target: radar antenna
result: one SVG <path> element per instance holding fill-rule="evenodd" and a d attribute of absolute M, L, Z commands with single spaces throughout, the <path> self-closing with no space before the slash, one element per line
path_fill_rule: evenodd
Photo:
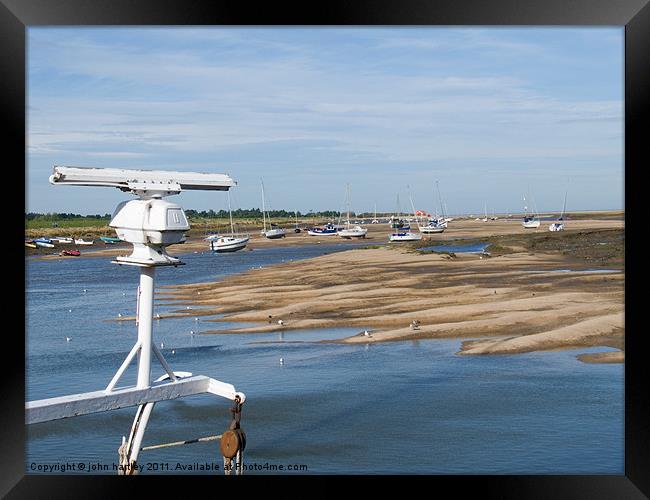
<path fill-rule="evenodd" d="M 140 271 L 140 284 L 138 289 L 137 322 L 138 339 L 126 358 L 104 390 L 45 399 L 26 403 L 26 423 L 30 424 L 134 406 L 138 407 L 128 441 L 123 436 L 120 448 L 120 473 L 129 475 L 138 472 L 137 459 L 150 414 L 156 402 L 203 393 L 211 393 L 234 401 L 237 396 L 240 404 L 244 402 L 245 394 L 236 391 L 233 385 L 204 376 L 196 376 L 188 372 L 174 372 L 152 340 L 152 333 L 155 271 L 157 267 L 182 265 L 181 260 L 166 253 L 166 247 L 185 242 L 185 232 L 191 229 L 182 207 L 162 198 L 188 190 L 208 190 L 227 191 L 236 184 L 228 175 L 154 170 L 134 170 L 64 166 L 54 166 L 50 181 L 53 185 L 112 187 L 134 194 L 139 198 L 120 203 L 116 208 L 109 224 L 121 239 L 134 245 L 131 255 L 117 257 L 112 263 L 139 267 Z M 138 353 L 136 386 L 115 387 Z M 153 354 L 165 370 L 165 375 L 151 381 L 151 362 Z M 241 455 L 237 464 L 241 474 Z"/>

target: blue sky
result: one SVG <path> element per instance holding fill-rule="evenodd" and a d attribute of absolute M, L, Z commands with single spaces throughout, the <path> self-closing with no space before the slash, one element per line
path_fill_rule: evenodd
<path fill-rule="evenodd" d="M 352 210 L 394 212 L 398 194 L 402 210 L 410 210 L 409 192 L 417 208 L 432 211 L 437 200 L 434 190 L 437 180 L 449 213 L 482 213 L 486 204 L 489 212 L 514 212 L 523 210 L 522 196 L 530 190 L 540 211 L 560 211 L 568 185 L 567 210 L 619 209 L 624 207 L 624 66 L 623 28 L 359 27 L 339 28 L 131 27 L 29 27 L 27 49 L 27 137 L 26 212 L 112 213 L 117 203 L 131 196 L 114 189 L 53 186 L 47 182 L 54 164 L 66 165 L 229 173 L 239 184 L 233 192 L 234 208 L 261 207 L 260 177 L 264 179 L 268 207 L 302 211 L 343 209 L 346 185 L 350 183 Z M 171 198 L 189 210 L 223 209 L 227 206 L 224 193 L 190 192 Z"/>

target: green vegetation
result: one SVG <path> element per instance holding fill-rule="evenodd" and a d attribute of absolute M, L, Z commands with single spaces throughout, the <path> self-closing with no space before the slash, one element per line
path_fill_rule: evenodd
<path fill-rule="evenodd" d="M 428 253 L 419 248 L 443 245 L 464 245 L 484 243 L 488 244 L 486 251 L 493 257 L 524 251 L 535 252 L 560 252 L 564 255 L 569 256 L 598 265 L 622 265 L 624 261 L 624 249 L 625 229 L 599 229 L 595 230 L 578 231 L 566 230 L 559 232 L 550 232 L 511 234 L 477 238 L 466 238 L 440 241 L 433 243 L 429 241 L 418 241 L 410 244 L 410 250 L 422 253 Z"/>

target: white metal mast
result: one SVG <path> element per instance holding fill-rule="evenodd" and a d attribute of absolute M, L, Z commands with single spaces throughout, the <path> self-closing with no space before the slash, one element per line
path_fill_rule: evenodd
<path fill-rule="evenodd" d="M 263 231 L 265 234 L 267 230 L 266 221 L 265 201 L 264 186 L 263 181 L 261 180 L 262 200 L 263 221 Z"/>

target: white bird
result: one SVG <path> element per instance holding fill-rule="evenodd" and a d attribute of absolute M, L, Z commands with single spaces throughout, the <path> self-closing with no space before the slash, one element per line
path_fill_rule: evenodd
<path fill-rule="evenodd" d="M 186 309 L 189 310 L 191 309 L 190 306 L 187 306 Z"/>
<path fill-rule="evenodd" d="M 278 323 L 279 325 L 283 325 L 284 323 L 282 319 L 281 319 L 277 321 L 279 322 Z"/>
<path fill-rule="evenodd" d="M 281 366 L 282 365 L 284 364 L 284 359 L 282 358 L 281 357 L 279 361 Z"/>
<path fill-rule="evenodd" d="M 158 313 L 156 313 L 156 319 L 160 319 L 160 314 Z"/>
<path fill-rule="evenodd" d="M 197 317 L 195 317 L 195 321 L 197 321 L 198 323 L 199 319 L 198 317 Z"/>
<path fill-rule="evenodd" d="M 124 291 L 122 295 L 125 296 L 126 294 Z"/>
<path fill-rule="evenodd" d="M 198 291 L 197 294 L 200 295 L 201 293 L 202 292 Z"/>
<path fill-rule="evenodd" d="M 364 334 L 366 337 L 370 336 L 369 332 L 366 330 L 365 329 Z"/>
<path fill-rule="evenodd" d="M 161 342 L 160 347 L 163 348 L 164 348 L 164 344 L 165 343 Z"/>
<path fill-rule="evenodd" d="M 87 291 L 87 289 L 83 289 L 83 292 L 86 293 Z"/>
<path fill-rule="evenodd" d="M 172 353 L 173 356 L 175 354 L 175 350 L 172 350 L 171 354 Z"/>
<path fill-rule="evenodd" d="M 121 313 L 118 313 L 118 317 L 122 318 L 120 317 L 122 317 Z"/>
<path fill-rule="evenodd" d="M 194 331 L 190 331 L 190 335 L 194 335 L 196 333 Z"/>
<path fill-rule="evenodd" d="M 66 335 L 66 341 L 69 342 L 71 341 L 71 337 L 67 337 Z"/>
<path fill-rule="evenodd" d="M 69 312 L 72 312 L 72 309 L 69 309 Z"/>

